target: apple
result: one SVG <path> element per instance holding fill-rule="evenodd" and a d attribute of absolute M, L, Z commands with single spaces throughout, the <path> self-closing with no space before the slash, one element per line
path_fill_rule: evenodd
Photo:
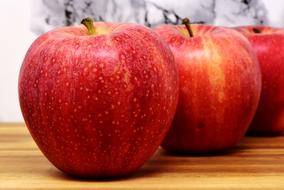
<path fill-rule="evenodd" d="M 252 45 L 257 55 L 259 61 L 262 74 L 262 88 L 259 105 L 252 123 L 250 127 L 248 132 L 251 134 L 270 135 L 274 135 L 281 134 L 284 130 L 284 31 L 283 29 L 265 26 L 244 26 L 242 27 L 237 27 L 236 29 L 246 36 Z"/>
<path fill-rule="evenodd" d="M 170 25 L 163 25 L 156 28 L 155 30 L 169 45 L 174 55 L 178 67 L 180 80 L 180 92 L 177 110 L 170 130 L 162 144 L 163 148 L 169 151 L 187 153 L 205 153 L 217 151 L 223 151 L 232 147 L 243 137 L 255 113 L 260 96 L 261 84 L 261 77 L 259 65 L 255 54 L 251 46 L 246 38 L 236 31 L 226 28 L 207 25 L 190 25 L 189 20 L 184 18 L 183 22 L 186 26 L 180 25 L 176 26 Z"/>
<path fill-rule="evenodd" d="M 81 177 L 92 177 L 96 178 L 115 177 L 126 175 L 138 169 L 145 161 L 151 157 L 159 146 L 170 126 L 175 112 L 178 100 L 178 74 L 173 55 L 167 45 L 155 32 L 143 26 L 133 24 L 94 22 L 90 17 L 82 20 L 83 25 L 57 28 L 40 36 L 32 45 L 26 55 L 21 68 L 19 78 L 19 97 L 22 113 L 27 126 L 33 138 L 42 152 L 57 168 L 70 175 Z"/>

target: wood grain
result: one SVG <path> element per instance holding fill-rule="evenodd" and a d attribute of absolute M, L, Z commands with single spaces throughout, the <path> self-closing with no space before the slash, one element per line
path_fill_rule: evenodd
<path fill-rule="evenodd" d="M 66 189 L 70 190 L 81 189 L 214 189 L 218 190 L 227 189 L 284 189 L 284 136 L 276 137 L 245 137 L 240 144 L 231 151 L 220 155 L 194 156 L 178 156 L 170 155 L 159 149 L 152 159 L 147 162 L 140 170 L 131 176 L 124 178 L 106 181 L 86 180 L 82 180 L 71 178 L 63 174 L 51 165 L 38 149 L 29 134 L 26 128 L 23 124 L 0 124 L 0 189 L 6 190 L 17 189 Z"/>

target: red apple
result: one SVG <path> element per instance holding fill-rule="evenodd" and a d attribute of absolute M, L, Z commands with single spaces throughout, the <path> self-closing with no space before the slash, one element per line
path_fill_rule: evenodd
<path fill-rule="evenodd" d="M 188 20 L 184 20 L 186 27 L 181 25 L 177 26 L 165 25 L 157 27 L 155 31 L 168 43 L 175 57 L 175 60 L 178 66 L 180 81 L 180 93 L 178 106 L 171 129 L 162 144 L 163 148 L 170 151 L 181 152 L 201 153 L 224 150 L 230 148 L 235 145 L 246 132 L 256 110 L 260 95 L 261 83 L 260 68 L 256 57 L 247 39 L 237 32 L 231 29 L 206 25 L 189 25 Z"/>
<path fill-rule="evenodd" d="M 270 135 L 279 134 L 284 131 L 284 30 L 277 28 L 261 26 L 246 26 L 242 27 L 239 27 L 236 29 L 246 36 L 251 43 L 257 55 L 260 64 L 262 75 L 262 90 L 261 94 L 260 101 L 257 111 L 250 128 L 249 129 L 249 133 L 253 134 Z"/>
<path fill-rule="evenodd" d="M 22 113 L 29 131 L 37 144 L 46 157 L 59 169 L 68 174 L 83 177 L 114 177 L 128 174 L 139 168 L 145 161 L 151 157 L 160 144 L 169 128 L 173 118 L 178 100 L 178 76 L 174 58 L 168 46 L 160 38 L 157 34 L 145 27 L 132 24 L 94 23 L 88 18 L 81 21 L 84 25 L 59 28 L 42 35 L 33 43 L 27 53 L 20 71 L 19 82 L 19 96 Z"/>

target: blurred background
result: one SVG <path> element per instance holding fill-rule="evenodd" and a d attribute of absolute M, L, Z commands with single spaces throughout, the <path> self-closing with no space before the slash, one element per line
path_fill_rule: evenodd
<path fill-rule="evenodd" d="M 33 41 L 41 34 L 57 26 L 71 25 L 78 24 L 84 16 L 91 16 L 98 21 L 127 22 L 139 23 L 151 27 L 155 26 L 162 23 L 179 24 L 182 17 L 189 17 L 193 23 L 205 23 L 226 26 L 248 25 L 259 24 L 268 25 L 278 27 L 284 27 L 284 0 L 182 0 L 81 0 L 0 0 L 0 24 L 1 22 L 0 48 L 0 122 L 22 122 L 23 120 L 20 110 L 17 89 L 18 75 L 21 64 L 26 52 Z"/>

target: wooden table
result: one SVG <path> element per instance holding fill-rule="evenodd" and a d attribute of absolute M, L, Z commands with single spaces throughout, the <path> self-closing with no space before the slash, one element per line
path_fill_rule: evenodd
<path fill-rule="evenodd" d="M 63 174 L 51 165 L 38 149 L 29 134 L 26 128 L 23 124 L 0 124 L 0 189 L 6 190 L 15 189 L 54 189 L 58 190 L 63 189 L 73 190 L 78 189 L 219 189 L 263 189 L 267 190 L 284 189 L 284 136 L 269 138 L 246 137 L 239 145 L 230 152 L 223 155 L 199 156 L 190 157 L 167 155 L 163 150 L 158 150 L 155 156 L 144 165 L 140 170 L 130 177 L 109 181 L 81 180 L 68 177 Z"/>

